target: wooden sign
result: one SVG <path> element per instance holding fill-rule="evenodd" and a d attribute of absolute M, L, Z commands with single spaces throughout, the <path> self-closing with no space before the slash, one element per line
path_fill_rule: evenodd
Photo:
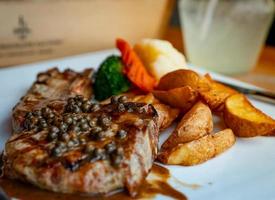
<path fill-rule="evenodd" d="M 124 38 L 131 42 L 135 42 L 142 38 L 158 38 L 162 36 L 163 31 L 167 24 L 173 5 L 173 1 L 167 0 L 83 0 L 76 1 L 66 0 L 50 1 L 52 0 L 38 1 L 24 0 L 26 1 L 0 1 L 0 66 L 4 67 L 18 64 L 31 62 L 46 59 L 60 57 L 114 47 L 115 40 L 118 36 Z"/>

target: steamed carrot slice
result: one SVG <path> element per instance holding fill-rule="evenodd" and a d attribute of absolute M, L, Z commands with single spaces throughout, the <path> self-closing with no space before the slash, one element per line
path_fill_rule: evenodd
<path fill-rule="evenodd" d="M 116 41 L 116 45 L 118 49 L 119 49 L 121 53 L 122 61 L 124 65 L 123 71 L 124 73 L 132 83 L 142 90 L 146 92 L 148 92 L 152 91 L 154 87 L 155 87 L 157 82 L 156 81 L 147 71 L 140 59 L 131 47 L 125 40 L 121 39 L 117 39 Z"/>

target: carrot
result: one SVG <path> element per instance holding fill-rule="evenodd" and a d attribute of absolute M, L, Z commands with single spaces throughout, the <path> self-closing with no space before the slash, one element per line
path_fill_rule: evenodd
<path fill-rule="evenodd" d="M 156 81 L 147 71 L 142 62 L 134 51 L 131 47 L 125 40 L 121 39 L 117 39 L 116 41 L 116 45 L 119 50 L 120 50 L 123 64 L 124 64 L 123 72 L 128 78 L 131 82 L 143 91 L 148 92 L 152 91 L 154 87 L 155 87 L 157 82 Z"/>

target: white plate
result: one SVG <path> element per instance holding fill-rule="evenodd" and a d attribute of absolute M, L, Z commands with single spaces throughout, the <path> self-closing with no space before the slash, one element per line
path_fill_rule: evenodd
<path fill-rule="evenodd" d="M 275 199 L 275 137 L 256 137 L 249 139 L 238 139 L 235 145 L 229 150 L 217 157 L 200 165 L 190 167 L 172 166 L 167 166 L 172 176 L 183 182 L 191 184 L 199 184 L 201 187 L 197 189 L 186 187 L 171 178 L 170 181 L 171 185 L 180 190 L 191 200 L 202 199 L 235 199 L 251 199 L 266 199 L 264 200 Z M 70 68 L 77 70 L 81 70 L 88 67 L 96 67 L 109 55 L 118 53 L 114 50 L 107 50 L 99 52 L 92 53 L 60 59 L 31 64 L 23 65 L 11 68 L 0 69 L 0 107 L 0 149 L 2 150 L 11 130 L 10 119 L 12 107 L 19 101 L 20 97 L 24 95 L 35 79 L 38 72 L 45 70 L 51 67 L 57 66 L 61 69 Z M 275 106 L 256 101 L 252 101 L 252 103 L 270 116 L 275 117 Z M 236 80 L 216 74 L 211 74 L 216 78 L 224 81 L 235 82 L 241 85 L 246 84 Z M 169 130 L 159 138 L 162 143 L 169 133 Z M 196 67 L 192 68 L 200 72 L 206 72 Z M 158 199 L 167 199 L 167 197 L 157 196 Z"/>

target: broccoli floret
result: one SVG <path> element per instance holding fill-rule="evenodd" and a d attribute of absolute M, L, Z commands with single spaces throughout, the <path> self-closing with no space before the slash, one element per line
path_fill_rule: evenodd
<path fill-rule="evenodd" d="M 123 66 L 120 57 L 116 56 L 110 56 L 104 60 L 95 76 L 95 80 L 94 87 L 95 98 L 100 101 L 105 99 L 113 95 L 117 95 L 124 92 L 128 91 L 130 87 L 130 83 L 124 75 L 123 76 L 122 70 Z"/>

